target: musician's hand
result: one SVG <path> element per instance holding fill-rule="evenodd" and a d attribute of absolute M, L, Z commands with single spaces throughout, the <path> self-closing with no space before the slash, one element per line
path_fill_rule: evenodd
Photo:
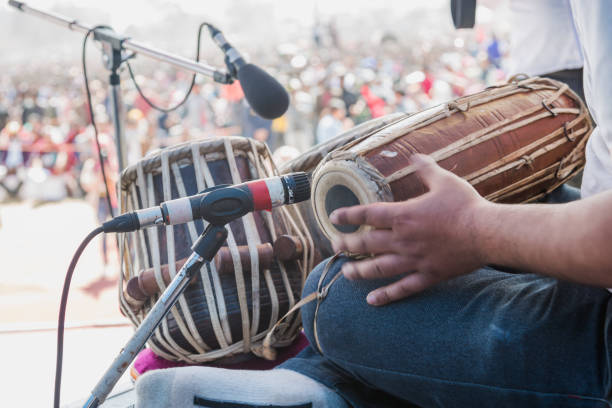
<path fill-rule="evenodd" d="M 368 304 L 383 305 L 414 294 L 447 279 L 474 271 L 484 263 L 476 245 L 472 226 L 474 218 L 492 204 L 480 196 L 469 183 L 440 167 L 429 156 L 413 155 L 411 163 L 417 166 L 416 173 L 430 191 L 420 196 L 403 202 L 391 203 L 379 203 L 338 209 L 329 218 L 335 224 L 369 225 L 376 228 L 367 232 L 344 235 L 333 243 L 334 249 L 364 254 L 374 254 L 373 258 L 343 264 L 342 272 L 347 279 L 372 279 L 395 276 L 408 273 L 408 275 L 390 285 L 372 291 L 367 298 Z"/>

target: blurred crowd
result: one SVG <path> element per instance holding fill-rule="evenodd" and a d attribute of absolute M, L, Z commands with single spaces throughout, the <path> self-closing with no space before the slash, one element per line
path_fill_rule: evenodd
<path fill-rule="evenodd" d="M 484 29 L 453 33 L 406 48 L 391 32 L 361 47 L 347 49 L 333 19 L 313 26 L 311 39 L 303 44 L 279 43 L 274 54 L 250 56 L 253 61 L 263 66 L 285 86 L 291 97 L 290 108 L 284 116 L 273 121 L 261 119 L 249 108 L 239 84 L 219 85 L 198 76 L 190 97 L 176 110 L 166 113 L 153 109 L 138 92 L 126 72 L 122 72 L 122 88 L 127 164 L 132 164 L 145 155 L 163 147 L 208 136 L 241 135 L 266 142 L 280 160 L 285 160 L 362 122 L 394 112 L 415 112 L 456 97 L 476 92 L 493 83 L 503 80 L 505 76 L 501 63 L 506 42 Z M 104 196 L 97 146 L 94 141 L 83 83 L 82 68 L 72 62 L 63 64 L 10 66 L 0 80 L 0 199 L 32 199 L 40 202 L 87 195 L 97 205 Z M 157 63 L 138 65 L 136 79 L 146 96 L 158 105 L 171 107 L 182 99 L 191 82 L 191 75 Z M 92 61 L 90 79 L 93 108 L 109 183 L 115 184 L 118 168 L 114 144 L 110 102 L 105 71 Z"/>

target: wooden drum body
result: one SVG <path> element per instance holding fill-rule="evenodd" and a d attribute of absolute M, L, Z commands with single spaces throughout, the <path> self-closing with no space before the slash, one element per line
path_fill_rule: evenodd
<path fill-rule="evenodd" d="M 584 148 L 593 126 L 584 103 L 565 85 L 553 80 L 536 77 L 492 88 L 410 116 L 371 135 L 354 141 L 332 152 L 319 166 L 315 172 L 312 188 L 312 204 L 315 217 L 325 235 L 331 239 L 338 234 L 354 232 L 363 227 L 353 226 L 335 226 L 329 220 L 329 214 L 337 208 L 380 201 L 402 201 L 422 194 L 427 190 L 408 164 L 410 156 L 415 153 L 429 154 L 440 166 L 468 180 L 481 195 L 492 201 L 508 203 L 523 203 L 537 200 L 553 190 L 571 177 L 585 165 Z"/>
<path fill-rule="evenodd" d="M 212 361 L 238 354 L 257 352 L 259 343 L 266 333 L 299 299 L 306 276 L 313 266 L 312 240 L 300 215 L 294 208 L 283 206 L 268 212 L 254 212 L 230 223 L 228 239 L 211 265 L 203 268 L 149 340 L 149 346 L 159 355 L 167 359 L 198 363 Z M 148 156 L 122 173 L 120 182 L 122 213 L 153 206 L 164 201 L 195 194 L 218 184 L 232 184 L 277 175 L 267 146 L 254 140 L 240 137 L 225 137 L 208 139 L 176 146 Z M 184 261 L 191 253 L 190 247 L 204 229 L 203 221 L 198 220 L 187 224 L 150 228 L 121 236 L 122 268 L 120 283 L 120 304 L 122 312 L 137 326 Z M 278 236 L 290 235 L 301 247 L 300 255 L 281 262 L 272 255 L 272 245 Z M 277 346 L 288 345 L 297 335 L 300 324 L 299 319 L 291 322 L 277 339 Z"/>

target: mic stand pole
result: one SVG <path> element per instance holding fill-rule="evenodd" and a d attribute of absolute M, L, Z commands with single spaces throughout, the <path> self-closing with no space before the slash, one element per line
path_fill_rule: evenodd
<path fill-rule="evenodd" d="M 85 408 L 94 408 L 103 403 L 117 382 L 145 344 L 166 314 L 169 312 L 192 279 L 204 264 L 210 263 L 228 236 L 227 228 L 210 223 L 192 247 L 192 254 L 161 295 L 133 335 L 94 388 L 89 398 L 83 406 Z"/>
<path fill-rule="evenodd" d="M 94 30 L 94 39 L 103 43 L 107 51 L 107 69 L 111 70 L 110 79 L 110 94 L 112 102 L 112 111 L 119 165 L 120 173 L 125 165 L 125 155 L 123 131 L 121 124 L 120 105 L 120 86 L 117 72 L 120 66 L 124 62 L 123 51 L 132 51 L 128 58 L 138 54 L 166 63 L 193 73 L 197 73 L 211 78 L 216 82 L 224 84 L 233 83 L 233 78 L 226 72 L 220 71 L 213 67 L 203 63 L 190 60 L 186 58 L 157 49 L 118 34 L 108 28 L 103 28 Z M 20 11 L 84 34 L 92 28 L 75 20 L 59 14 L 49 12 L 30 6 L 23 2 L 15 0 L 9 0 L 8 5 Z"/>
<path fill-rule="evenodd" d="M 95 387 L 83 408 L 93 408 L 104 402 L 109 393 L 165 316 L 173 306 L 198 270 L 205 264 L 210 263 L 227 238 L 228 232 L 225 227 L 228 223 L 245 215 L 253 210 L 253 201 L 241 188 L 227 188 L 221 189 L 217 187 L 208 188 L 209 194 L 203 197 L 200 202 L 200 217 L 209 223 L 205 230 L 191 248 L 193 252 L 148 313 L 132 337 Z"/>
<path fill-rule="evenodd" d="M 125 137 L 122 118 L 123 105 L 122 102 L 120 78 L 118 71 L 122 63 L 133 56 L 123 57 L 123 49 L 122 44 L 125 39 L 117 36 L 112 30 L 103 28 L 93 32 L 94 38 L 102 43 L 106 68 L 110 71 L 109 78 L 109 93 L 111 104 L 111 118 L 113 122 L 119 173 L 125 168 L 127 161 L 127 153 L 125 147 Z"/>

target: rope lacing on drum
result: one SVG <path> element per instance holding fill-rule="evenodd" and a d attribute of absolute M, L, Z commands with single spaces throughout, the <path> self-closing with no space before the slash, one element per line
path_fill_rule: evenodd
<path fill-rule="evenodd" d="M 548 105 L 546 100 L 542 100 L 542 106 L 554 117 L 556 117 L 558 114 L 549 106 Z"/>
<path fill-rule="evenodd" d="M 283 321 L 294 313 L 304 305 L 315 300 L 317 301 L 313 321 L 313 328 L 315 340 L 315 345 L 318 351 L 322 354 L 322 350 L 319 343 L 317 328 L 317 320 L 319 307 L 321 303 L 326 297 L 330 288 L 342 275 L 340 269 L 333 278 L 325 286 L 323 283 L 329 271 L 337 259 L 341 256 L 347 254 L 342 252 L 338 252 L 328 261 L 322 273 L 317 286 L 317 290 L 304 297 L 289 310 L 267 333 L 262 343 L 255 346 L 250 350 L 255 354 L 263 358 L 270 360 L 276 359 L 277 354 L 273 347 L 273 345 L 276 339 L 274 335 L 283 324 Z"/>
<path fill-rule="evenodd" d="M 508 79 L 508 83 L 516 83 L 529 79 L 529 75 L 528 75 L 524 73 L 518 73 L 512 76 Z"/>
<path fill-rule="evenodd" d="M 323 354 L 322 348 L 319 340 L 317 326 L 317 321 L 319 308 L 322 302 L 326 297 L 332 284 L 339 279 L 343 275 L 340 268 L 334 277 L 333 277 L 327 285 L 323 285 L 325 279 L 331 267 L 336 261 L 339 257 L 346 254 L 342 252 L 337 252 L 327 263 L 318 283 L 316 299 L 317 301 L 314 314 L 313 321 L 313 329 L 316 346 L 320 354 Z"/>
<path fill-rule="evenodd" d="M 447 104 L 447 109 L 450 110 L 457 110 L 461 112 L 466 112 L 470 109 L 471 105 L 469 100 L 464 106 L 466 107 L 463 107 L 458 103 L 456 101 L 452 101 Z"/>
<path fill-rule="evenodd" d="M 528 155 L 523 155 L 522 157 L 521 155 L 521 160 L 524 161 L 517 166 L 517 170 L 521 169 L 522 167 L 526 165 L 532 170 L 534 170 L 534 161 L 532 157 Z"/>
<path fill-rule="evenodd" d="M 529 91 L 533 91 L 537 89 L 527 84 L 519 84 L 518 83 L 517 88 L 524 89 Z"/>
<path fill-rule="evenodd" d="M 568 141 L 573 142 L 576 140 L 576 136 L 573 128 L 568 129 L 567 124 L 568 126 L 568 122 L 564 122 L 563 125 L 564 134 Z"/>

